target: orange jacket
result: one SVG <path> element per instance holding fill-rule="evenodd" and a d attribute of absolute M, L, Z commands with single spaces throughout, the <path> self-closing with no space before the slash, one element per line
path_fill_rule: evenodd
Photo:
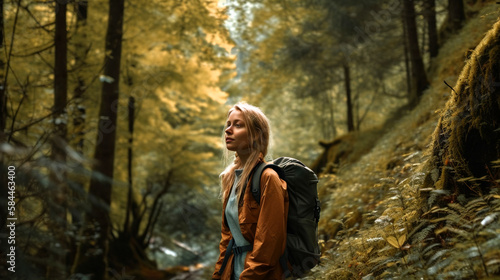
<path fill-rule="evenodd" d="M 260 185 L 261 187 L 261 195 L 260 204 L 257 203 L 251 193 L 251 179 L 247 185 L 243 199 L 243 204 L 239 206 L 239 219 L 241 232 L 245 239 L 253 245 L 253 249 L 247 253 L 243 271 L 239 278 L 243 280 L 283 279 L 283 270 L 279 262 L 280 258 L 284 252 L 286 245 L 286 236 L 288 205 L 288 196 L 286 182 L 280 179 L 277 173 L 273 170 L 269 168 L 262 173 Z M 219 247 L 220 253 L 212 278 L 215 279 L 230 280 L 233 269 L 233 256 L 232 254 L 221 276 L 218 274 L 225 255 L 227 246 L 232 237 L 231 233 L 225 219 L 225 210 L 228 200 L 227 196 L 223 204 L 221 239 Z"/>

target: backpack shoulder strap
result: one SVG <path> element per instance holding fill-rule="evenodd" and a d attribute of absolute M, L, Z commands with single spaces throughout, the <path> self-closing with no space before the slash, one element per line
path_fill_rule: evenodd
<path fill-rule="evenodd" d="M 251 187 L 252 195 L 259 205 L 260 203 L 261 192 L 260 183 L 261 175 L 266 168 L 271 168 L 276 171 L 281 179 L 285 180 L 285 174 L 281 167 L 277 165 L 271 163 L 267 164 L 263 163 L 259 163 L 255 168 L 252 178 Z"/>

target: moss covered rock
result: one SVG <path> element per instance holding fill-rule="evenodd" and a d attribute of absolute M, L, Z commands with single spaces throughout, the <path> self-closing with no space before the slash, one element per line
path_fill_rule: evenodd
<path fill-rule="evenodd" d="M 434 171 L 429 173 L 435 188 L 449 190 L 454 194 L 479 195 L 487 193 L 499 176 L 499 169 L 493 167 L 492 162 L 500 158 L 500 20 L 493 27 L 475 49 L 463 70 L 456 85 L 452 91 L 452 95 L 441 115 L 440 121 L 434 133 L 431 158 L 429 162 L 429 169 Z"/>

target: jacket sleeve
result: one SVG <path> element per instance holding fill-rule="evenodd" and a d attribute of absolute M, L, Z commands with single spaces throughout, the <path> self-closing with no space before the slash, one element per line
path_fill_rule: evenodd
<path fill-rule="evenodd" d="M 230 241 L 232 237 L 229 228 L 225 222 L 224 210 L 223 206 L 222 215 L 221 235 L 221 239 L 219 245 L 219 250 L 220 252 L 218 260 L 215 265 L 215 270 L 212 276 L 212 279 L 221 279 L 221 277 L 218 273 L 222 265 L 226 251 L 228 244 Z M 225 269 L 232 269 L 228 266 L 227 265 Z"/>
<path fill-rule="evenodd" d="M 252 251 L 245 264 L 245 268 L 240 276 L 240 280 L 244 279 L 248 280 L 252 279 L 256 280 L 261 279 L 270 279 L 275 269 L 281 269 L 279 262 L 280 257 L 284 252 L 286 245 L 286 229 L 288 206 L 288 198 L 285 181 L 281 180 L 276 172 L 270 169 L 266 169 L 261 178 L 261 193 L 260 208 Z"/>

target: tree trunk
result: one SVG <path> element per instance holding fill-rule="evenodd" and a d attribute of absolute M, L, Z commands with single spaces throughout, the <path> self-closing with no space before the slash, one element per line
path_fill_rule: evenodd
<path fill-rule="evenodd" d="M 431 58 L 436 57 L 439 51 L 438 36 L 436 17 L 435 0 L 425 0 L 424 4 L 425 10 L 425 15 L 427 23 L 427 30 L 429 38 L 429 53 Z"/>
<path fill-rule="evenodd" d="M 334 103 L 332 93 L 329 91 L 327 91 L 327 98 L 328 104 L 327 102 L 328 108 L 329 121 L 328 121 L 331 133 L 329 134 L 332 135 L 328 138 L 325 139 L 333 139 L 337 136 L 336 134 L 337 132 L 335 118 Z"/>
<path fill-rule="evenodd" d="M 69 142 L 74 150 L 81 154 L 83 158 L 85 155 L 84 150 L 85 124 L 86 108 L 84 104 L 85 81 L 81 71 L 85 64 L 85 59 L 88 49 L 86 46 L 87 39 L 86 28 L 81 28 L 86 26 L 88 6 L 87 0 L 80 0 L 75 4 L 76 23 L 75 30 L 73 37 L 75 47 L 73 69 L 75 69 L 77 78 L 77 85 L 73 91 L 73 104 L 71 113 L 73 120 L 73 129 L 71 133 Z M 84 219 L 84 213 L 79 206 L 85 202 L 85 197 L 81 194 L 85 193 L 84 187 L 86 180 L 85 176 L 76 176 L 74 183 L 75 185 L 71 194 L 72 197 L 75 202 L 70 208 L 72 225 L 76 232 L 80 232 L 82 228 Z M 74 273 L 74 264 L 78 263 L 78 256 L 81 243 L 77 241 L 76 236 L 71 239 L 69 251 L 68 263 L 72 263 L 71 273 Z M 84 170 L 83 166 L 81 162 L 75 162 L 77 169 Z"/>
<path fill-rule="evenodd" d="M 5 133 L 7 113 L 6 77 L 6 73 L 3 71 L 9 71 L 5 68 L 6 60 L 4 48 L 5 35 L 4 30 L 4 1 L 0 0 L 0 50 L 2 50 L 0 53 L 0 143 L 5 142 L 6 138 Z M 8 161 L 3 155 L 0 159 L 0 191 L 3 195 L 0 195 L 0 251 L 3 254 L 8 254 L 8 246 L 7 237 L 9 233 L 7 228 L 8 208 L 8 173 Z M 5 268 L 5 271 L 0 273 L 1 276 L 4 273 L 9 273 Z"/>
<path fill-rule="evenodd" d="M 127 209 L 125 222 L 124 227 L 124 231 L 129 229 L 130 221 L 130 211 L 132 203 L 133 195 L 133 174 L 132 170 L 133 164 L 132 165 L 133 159 L 133 148 L 132 150 L 133 142 L 134 123 L 135 107 L 135 101 L 134 97 L 129 97 L 128 109 L 129 111 L 128 115 L 129 117 L 129 136 L 128 159 L 128 169 L 127 167 L 128 175 L 128 181 L 129 185 L 128 186 L 127 205 Z"/>
<path fill-rule="evenodd" d="M 78 0 L 77 3 L 76 8 L 75 6 L 76 10 L 77 21 L 82 24 L 85 25 L 86 23 L 88 12 L 88 0 Z"/>
<path fill-rule="evenodd" d="M 403 14 L 402 18 L 403 34 L 404 57 L 405 66 L 406 78 L 406 85 L 407 97 L 411 96 L 411 80 L 412 82 L 411 74 L 411 70 L 409 57 L 409 53 L 407 29 L 405 16 Z"/>
<path fill-rule="evenodd" d="M 4 1 L 0 0 L 0 50 L 2 50 L 0 54 L 0 141 L 3 141 L 4 137 L 4 132 L 6 127 L 7 109 L 6 83 L 5 78 L 5 71 L 9 71 L 5 67 L 6 60 L 4 48 L 5 37 L 4 24 Z"/>
<path fill-rule="evenodd" d="M 105 48 L 104 75 L 101 79 L 102 85 L 101 101 L 99 115 L 98 133 L 94 157 L 96 164 L 93 170 L 89 190 L 89 197 L 96 202 L 92 206 L 92 211 L 90 219 L 95 221 L 98 225 L 96 231 L 99 235 L 96 241 L 96 245 L 100 249 L 102 253 L 92 258 L 88 267 L 96 277 L 95 279 L 101 279 L 105 278 L 107 267 L 108 245 L 111 226 L 109 216 L 109 209 L 111 202 L 111 197 L 114 163 L 117 121 L 117 117 L 119 94 L 120 63 L 122 47 L 124 4 L 124 0 L 109 0 L 109 12 Z"/>
<path fill-rule="evenodd" d="M 463 0 L 449 0 L 448 3 L 448 21 L 449 27 L 452 33 L 454 33 L 459 30 L 462 26 L 465 20 L 465 16 L 464 5 Z"/>
<path fill-rule="evenodd" d="M 71 137 L 73 146 L 77 151 L 83 154 L 85 130 L 85 121 L 86 109 L 83 102 L 84 98 L 85 86 L 86 86 L 85 81 L 80 72 L 77 72 L 77 87 L 74 89 L 73 94 L 74 103 L 72 115 L 73 115 L 73 132 Z M 75 49 L 74 68 L 79 69 L 83 67 L 85 63 L 85 58 L 88 50 L 86 46 L 87 38 L 86 30 L 81 28 L 86 26 L 88 8 L 88 4 L 87 0 L 79 0 L 75 8 L 75 12 L 77 16 L 76 31 L 74 35 L 75 42 Z"/>
<path fill-rule="evenodd" d="M 422 24 L 422 30 L 421 34 L 422 38 L 419 42 L 420 50 L 421 55 L 422 53 L 422 58 L 425 53 L 426 51 L 426 47 L 427 41 L 426 43 L 427 32 L 424 31 L 428 29 L 427 24 L 427 23 L 425 20 Z"/>
<path fill-rule="evenodd" d="M 344 75 L 344 79 L 346 95 L 347 120 L 348 133 L 349 132 L 351 132 L 355 130 L 354 124 L 353 107 L 351 94 L 350 67 L 348 63 L 349 62 L 344 62 L 343 65 Z"/>
<path fill-rule="evenodd" d="M 63 178 L 65 173 L 57 167 L 62 166 L 66 163 L 66 154 L 65 150 L 67 129 L 67 116 L 66 112 L 68 76 L 67 71 L 67 25 L 66 21 L 67 5 L 65 1 L 56 1 L 55 16 L 55 40 L 54 44 L 55 48 L 54 77 L 54 100 L 53 111 L 54 131 L 51 146 L 51 158 L 56 164 L 51 171 L 51 180 L 54 185 L 54 196 L 55 204 L 60 207 L 51 207 L 51 223 L 54 228 L 54 236 L 57 240 L 51 243 L 51 248 L 48 250 L 54 253 L 51 256 L 52 260 L 48 262 L 48 274 L 51 279 L 66 279 L 66 264 L 67 244 L 65 230 L 67 226 L 67 217 L 66 219 L 68 191 Z"/>
<path fill-rule="evenodd" d="M 75 12 L 77 16 L 76 30 L 72 38 L 76 41 L 75 46 L 75 54 L 73 68 L 77 70 L 76 74 L 77 78 L 77 85 L 73 91 L 73 104 L 72 109 L 73 127 L 73 131 L 71 132 L 70 141 L 72 148 L 74 149 L 84 157 L 85 122 L 86 110 L 84 103 L 85 81 L 80 71 L 79 71 L 85 63 L 85 57 L 88 49 L 85 44 L 87 40 L 87 35 L 85 30 L 80 28 L 86 26 L 88 4 L 87 0 L 81 0 L 76 3 Z M 83 213 L 78 209 L 73 209 L 72 214 L 71 212 L 73 224 L 78 225 L 82 223 L 83 219 Z M 82 190 L 84 182 L 79 180 L 77 189 Z M 78 193 L 74 191 L 73 197 L 78 200 L 83 198 L 79 197 Z M 78 167 L 81 167 L 81 163 L 77 163 Z"/>
<path fill-rule="evenodd" d="M 55 53 L 54 76 L 54 106 L 53 110 L 54 116 L 55 136 L 64 142 L 66 140 L 67 126 L 67 117 L 66 113 L 68 77 L 67 72 L 67 30 L 66 17 L 67 5 L 62 1 L 56 1 L 56 6 L 55 41 Z M 53 155 L 59 160 L 64 160 L 64 151 L 62 146 L 57 144 L 53 144 Z"/>
<path fill-rule="evenodd" d="M 407 40 L 408 44 L 411 64 L 411 76 L 412 84 L 409 102 L 411 106 L 415 106 L 418 102 L 423 92 L 429 85 L 426 75 L 424 66 L 421 54 L 419 49 L 417 28 L 416 24 L 414 2 L 411 0 L 404 0 L 403 5 L 404 19 L 406 27 Z"/>

